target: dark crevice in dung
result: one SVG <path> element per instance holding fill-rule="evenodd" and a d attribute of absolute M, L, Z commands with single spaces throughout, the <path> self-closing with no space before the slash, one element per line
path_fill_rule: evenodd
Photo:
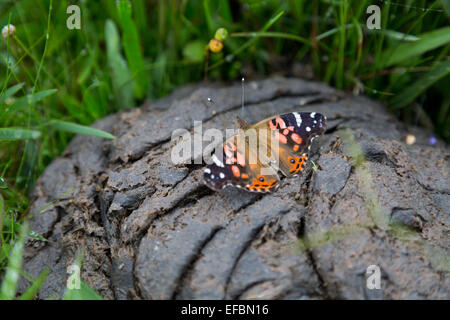
<path fill-rule="evenodd" d="M 103 193 L 99 191 L 95 195 L 94 202 L 100 212 L 101 219 L 106 236 L 106 239 L 109 245 L 108 250 L 105 250 L 105 254 L 109 261 L 109 265 L 112 267 L 113 261 L 112 263 L 113 257 L 112 259 L 113 251 L 117 248 L 118 230 L 110 222 L 108 218 L 108 214 L 107 214 L 110 202 L 105 199 Z M 116 299 L 116 292 L 114 289 L 115 284 L 111 281 L 109 284 L 109 288 L 113 294 Z"/>
<path fill-rule="evenodd" d="M 213 240 L 215 236 L 219 231 L 224 228 L 219 226 L 212 230 L 208 237 L 199 245 L 196 251 L 182 269 L 180 273 L 179 277 L 176 281 L 176 287 L 173 292 L 171 299 L 173 300 L 177 298 L 185 281 L 185 279 L 188 279 L 193 267 L 198 259 L 201 257 L 201 253 L 208 243 Z"/>
<path fill-rule="evenodd" d="M 422 184 L 415 176 L 414 179 L 420 187 L 430 192 L 446 195 L 450 195 L 450 191 L 443 190 L 439 190 L 431 188 Z"/>
<path fill-rule="evenodd" d="M 321 293 L 326 300 L 331 299 L 327 290 L 327 284 L 322 275 L 319 271 L 315 260 L 314 255 L 311 249 L 306 249 L 306 254 L 315 274 L 316 274 L 319 281 Z"/>
<path fill-rule="evenodd" d="M 250 247 L 253 242 L 258 238 L 258 236 L 262 231 L 265 225 L 266 225 L 277 219 L 281 216 L 290 211 L 288 210 L 282 210 L 274 217 L 265 221 L 258 228 L 253 231 L 249 238 L 250 240 L 243 244 L 243 246 L 241 250 L 233 263 L 233 265 L 229 273 L 225 282 L 224 291 L 225 297 L 228 292 L 228 287 L 234 272 L 241 258 Z"/>
<path fill-rule="evenodd" d="M 157 221 L 163 217 L 169 215 L 179 208 L 187 206 L 195 203 L 204 197 L 213 194 L 213 191 L 207 187 L 202 185 L 197 188 L 187 195 L 182 199 L 176 203 L 171 207 L 167 209 L 159 211 L 151 221 L 149 225 L 145 227 L 139 232 L 134 235 L 133 239 L 132 244 L 134 248 L 138 248 L 140 243 L 142 239 L 148 231 L 148 230 L 155 221 Z"/>

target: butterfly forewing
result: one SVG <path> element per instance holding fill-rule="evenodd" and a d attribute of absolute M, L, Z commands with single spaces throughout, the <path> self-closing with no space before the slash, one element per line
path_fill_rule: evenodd
<path fill-rule="evenodd" d="M 238 134 L 226 140 L 222 147 L 222 159 L 216 156 L 212 158 L 214 163 L 208 166 L 204 173 L 204 180 L 209 187 L 215 190 L 219 190 L 228 185 L 232 185 L 252 191 L 257 192 L 272 192 L 279 186 L 279 178 L 276 172 L 268 163 L 266 159 L 262 159 L 256 150 L 259 144 L 258 137 L 254 135 L 257 131 L 253 129 L 249 128 L 245 130 L 239 130 Z"/>

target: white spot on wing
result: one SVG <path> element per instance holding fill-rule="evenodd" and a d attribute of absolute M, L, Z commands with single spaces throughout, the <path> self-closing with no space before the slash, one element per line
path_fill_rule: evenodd
<path fill-rule="evenodd" d="M 306 131 L 308 132 L 312 130 L 311 129 L 310 127 L 306 127 Z"/>
<path fill-rule="evenodd" d="M 293 113 L 293 114 L 295 117 L 298 128 L 299 127 L 301 126 L 302 120 L 300 114 L 296 112 Z"/>
<path fill-rule="evenodd" d="M 222 180 L 225 176 L 224 173 L 221 172 L 219 175 Z"/>
<path fill-rule="evenodd" d="M 311 118 L 314 118 L 316 114 L 316 112 L 313 112 L 310 114 Z"/>
<path fill-rule="evenodd" d="M 208 168 L 203 171 L 207 174 L 211 173 L 211 170 Z"/>
<path fill-rule="evenodd" d="M 211 159 L 212 159 L 215 164 L 220 167 L 224 167 L 224 164 L 218 159 L 216 155 L 213 155 Z"/>

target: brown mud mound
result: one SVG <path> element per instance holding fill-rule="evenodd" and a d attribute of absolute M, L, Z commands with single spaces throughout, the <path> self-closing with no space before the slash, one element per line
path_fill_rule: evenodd
<path fill-rule="evenodd" d="M 81 248 L 85 251 L 81 278 L 107 299 L 145 298 L 150 299 L 232 298 L 287 299 L 323 298 L 376 299 L 422 298 L 449 299 L 449 248 L 450 204 L 449 149 L 441 142 L 429 147 L 427 132 L 401 124 L 380 105 L 362 97 L 351 96 L 321 84 L 298 79 L 271 78 L 247 84 L 245 118 L 250 124 L 273 115 L 294 111 L 316 111 L 328 116 L 328 130 L 324 136 L 314 141 L 311 157 L 318 169 L 309 162 L 301 177 L 283 180 L 277 192 L 269 195 L 255 194 L 232 188 L 213 193 L 201 181 L 202 165 L 174 166 L 170 160 L 172 131 L 179 128 L 192 129 L 194 120 L 203 120 L 203 129 L 233 127 L 235 117 L 240 113 L 241 85 L 217 88 L 186 87 L 165 98 L 143 107 L 110 116 L 97 122 L 95 126 L 110 132 L 118 138 L 113 141 L 77 135 L 61 157 L 54 160 L 39 180 L 34 195 L 33 212 L 71 190 L 47 210 L 31 217 L 31 228 L 48 239 L 48 243 L 28 243 L 24 269 L 35 277 L 48 265 L 51 272 L 38 297 L 61 297 L 68 275 L 67 270 Z M 372 264 L 381 268 L 381 289 L 368 290 L 366 270 Z M 408 147 L 403 141 L 407 133 L 414 133 L 418 143 Z M 28 282 L 23 280 L 22 291 Z"/>

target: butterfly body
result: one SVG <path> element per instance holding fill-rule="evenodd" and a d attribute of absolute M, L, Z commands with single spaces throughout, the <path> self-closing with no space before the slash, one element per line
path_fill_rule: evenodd
<path fill-rule="evenodd" d="M 229 185 L 235 186 L 253 192 L 272 192 L 276 190 L 281 182 L 277 172 L 279 171 L 285 176 L 294 176 L 301 172 L 306 164 L 307 156 L 312 140 L 326 131 L 326 118 L 321 114 L 313 112 L 307 113 L 293 112 L 265 119 L 253 125 L 249 125 L 244 120 L 237 118 L 240 129 L 237 134 L 227 139 L 217 154 L 212 157 L 213 162 L 204 170 L 204 179 L 207 186 L 214 190 L 220 190 Z"/>

